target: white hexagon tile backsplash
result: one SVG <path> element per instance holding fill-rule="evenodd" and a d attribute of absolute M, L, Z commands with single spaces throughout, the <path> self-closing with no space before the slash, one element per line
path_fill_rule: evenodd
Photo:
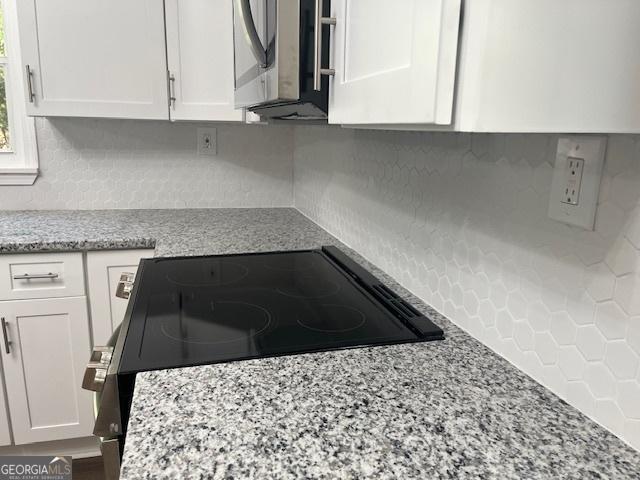
<path fill-rule="evenodd" d="M 218 125 L 219 156 L 213 158 L 196 155 L 195 124 L 63 118 L 36 120 L 42 173 L 33 187 L 1 187 L 0 209 L 190 208 L 288 206 L 292 204 L 388 272 L 432 306 L 578 408 L 640 450 L 640 136 L 610 135 L 594 233 L 549 220 L 546 213 L 558 135 L 462 134 L 369 131 L 319 127 L 277 127 Z"/>
<path fill-rule="evenodd" d="M 257 207 L 292 206 L 292 128 L 225 124 L 217 124 L 218 155 L 214 157 L 197 155 L 197 124 L 105 119 L 37 118 L 36 125 L 41 173 L 33 186 L 4 186 L 0 188 L 0 210 L 51 209 L 166 208 Z"/>
<path fill-rule="evenodd" d="M 610 135 L 594 231 L 585 231 L 547 219 L 547 209 L 558 135 L 468 134 L 369 131 L 297 126 L 294 133 L 294 203 L 298 209 L 371 260 L 453 321 L 572 404 L 640 450 L 640 136 Z"/>

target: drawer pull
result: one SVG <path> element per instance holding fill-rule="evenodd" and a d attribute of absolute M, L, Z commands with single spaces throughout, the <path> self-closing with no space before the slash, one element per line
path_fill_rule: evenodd
<path fill-rule="evenodd" d="M 19 275 L 14 275 L 13 278 L 15 280 L 19 280 L 42 279 L 55 279 L 59 277 L 59 273 L 54 273 L 48 272 L 50 273 L 42 274 L 29 274 L 27 273 Z"/>
<path fill-rule="evenodd" d="M 10 347 L 11 343 L 8 339 L 7 328 L 7 323 L 4 317 L 1 318 L 2 330 L 6 354 L 8 355 L 12 352 L 10 352 Z"/>

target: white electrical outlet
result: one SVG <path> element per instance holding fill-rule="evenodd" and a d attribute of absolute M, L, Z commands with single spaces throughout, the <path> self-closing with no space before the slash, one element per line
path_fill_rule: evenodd
<path fill-rule="evenodd" d="M 580 158 L 568 157 L 566 161 L 564 183 L 564 196 L 561 202 L 573 205 L 578 205 L 579 203 L 581 185 L 584 166 L 584 159 Z"/>
<path fill-rule="evenodd" d="M 576 136 L 572 137 L 559 138 L 548 212 L 549 217 L 563 222 L 593 231 L 606 145 L 606 137 L 590 136 Z"/>
<path fill-rule="evenodd" d="M 197 150 L 199 155 L 211 156 L 215 156 L 217 153 L 217 132 L 215 128 L 197 128 Z"/>

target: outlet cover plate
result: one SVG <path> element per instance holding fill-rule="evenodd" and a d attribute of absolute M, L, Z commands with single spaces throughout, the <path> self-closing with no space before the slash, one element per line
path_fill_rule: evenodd
<path fill-rule="evenodd" d="M 558 142 L 548 213 L 550 218 L 589 230 L 593 230 L 598 199 L 607 140 L 607 137 L 599 136 L 573 136 L 560 138 Z M 566 190 L 570 184 L 575 185 L 568 177 L 572 171 L 569 167 L 569 162 L 575 162 L 583 160 L 581 178 L 576 180 L 580 189 L 576 193 L 577 203 L 567 201 Z"/>
<path fill-rule="evenodd" d="M 197 149 L 198 155 L 209 156 L 213 156 L 217 155 L 217 132 L 216 128 L 206 127 L 197 128 Z"/>

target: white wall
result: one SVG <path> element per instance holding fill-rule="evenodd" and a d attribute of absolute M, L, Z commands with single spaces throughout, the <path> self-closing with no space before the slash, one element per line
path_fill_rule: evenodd
<path fill-rule="evenodd" d="M 557 135 L 472 135 L 342 130 L 336 128 L 296 127 L 294 154 L 294 203 L 298 209 L 376 264 L 453 321 L 572 404 L 640 450 L 640 136 L 610 136 L 595 232 L 588 232 L 552 221 L 546 216 Z"/>
<path fill-rule="evenodd" d="M 218 141 L 218 157 L 198 157 L 196 149 L 196 124 L 142 121 L 93 119 L 38 118 L 36 122 L 41 173 L 34 186 L 0 186 L 0 210 L 19 209 L 191 208 L 206 207 L 257 207 L 292 206 L 292 130 L 287 127 L 273 127 L 238 125 L 217 125 Z"/>

